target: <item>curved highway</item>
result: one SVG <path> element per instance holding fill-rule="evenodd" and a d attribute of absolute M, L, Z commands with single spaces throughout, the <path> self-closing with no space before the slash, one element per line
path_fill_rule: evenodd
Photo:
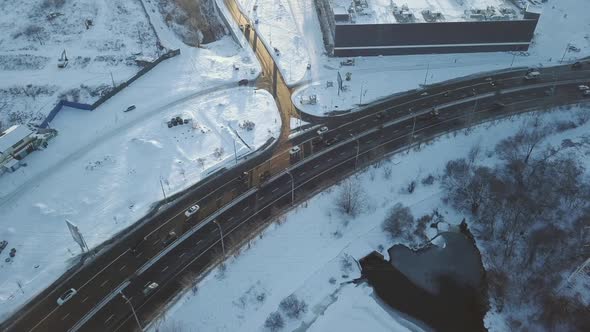
<path fill-rule="evenodd" d="M 291 95 L 268 52 L 237 8 L 232 0 L 225 0 L 237 23 L 244 25 L 244 32 L 263 65 L 264 75 L 259 86 L 273 92 L 283 118 L 283 131 L 278 143 L 231 169 L 223 169 L 173 199 L 104 246 L 96 257 L 88 259 L 82 266 L 77 266 L 0 326 L 3 331 L 127 331 L 142 328 L 183 288 L 223 257 L 224 253 L 265 226 L 274 214 L 361 168 L 394 152 L 406 149 L 439 135 L 478 123 L 548 106 L 577 103 L 584 100 L 577 86 L 590 80 L 590 63 L 585 63 L 582 69 L 573 69 L 566 65 L 544 69 L 540 80 L 523 80 L 525 68 L 464 78 L 441 83 L 419 90 L 406 92 L 368 105 L 357 112 L 326 117 L 308 117 L 312 121 L 326 124 L 330 130 L 319 136 L 314 129 L 288 140 L 289 115 L 293 113 Z M 61 307 L 55 300 L 69 288 L 75 288 L 78 293 Z M 196 203 L 202 208 L 188 219 L 183 212 Z M 154 281 L 160 285 L 154 291 L 146 292 L 146 286 Z M 300 146 L 299 154 L 290 155 L 289 150 L 293 146 Z"/>

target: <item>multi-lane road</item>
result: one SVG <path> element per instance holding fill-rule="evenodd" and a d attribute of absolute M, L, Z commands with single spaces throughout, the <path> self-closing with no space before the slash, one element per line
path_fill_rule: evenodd
<path fill-rule="evenodd" d="M 266 224 L 272 214 L 309 195 L 375 160 L 435 136 L 480 122 L 545 106 L 573 103 L 583 99 L 576 86 L 590 79 L 590 63 L 578 70 L 566 65 L 544 69 L 540 80 L 523 81 L 525 69 L 508 70 L 439 84 L 417 91 L 412 91 L 374 103 L 357 112 L 324 118 L 311 117 L 307 120 L 324 123 L 331 129 L 320 137 L 314 130 L 287 140 L 289 116 L 292 112 L 291 95 L 267 50 L 231 0 L 226 0 L 231 13 L 244 27 L 244 32 L 263 65 L 264 73 L 260 86 L 270 90 L 276 98 L 283 120 L 283 131 L 279 143 L 231 169 L 224 170 L 199 183 L 180 196 L 140 222 L 101 250 L 99 254 L 63 277 L 0 326 L 1 330 L 20 331 L 109 331 L 114 330 L 127 331 L 142 327 L 176 294 L 216 261 L 223 258 L 224 252 Z M 69 288 L 76 288 L 77 294 L 62 306 L 56 305 L 56 299 Z M 187 219 L 183 212 L 194 203 L 202 207 L 197 214 Z M 291 157 L 287 150 L 295 144 L 301 148 L 300 154 Z M 159 286 L 150 293 L 145 293 L 146 285 L 155 281 Z"/>

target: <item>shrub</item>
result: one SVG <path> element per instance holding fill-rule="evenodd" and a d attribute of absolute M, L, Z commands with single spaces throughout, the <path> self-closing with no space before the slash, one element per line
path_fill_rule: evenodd
<path fill-rule="evenodd" d="M 287 297 L 280 302 L 279 307 L 289 318 L 294 318 L 298 319 L 301 315 L 307 311 L 307 304 L 302 300 L 300 300 L 293 294 Z"/>
<path fill-rule="evenodd" d="M 275 311 L 270 314 L 267 318 L 264 324 L 264 326 L 268 329 L 273 332 L 278 331 L 284 327 L 284 321 L 282 316 L 279 312 Z"/>

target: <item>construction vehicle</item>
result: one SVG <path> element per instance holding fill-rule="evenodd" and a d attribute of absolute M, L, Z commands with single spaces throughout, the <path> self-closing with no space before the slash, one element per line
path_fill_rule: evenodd
<path fill-rule="evenodd" d="M 67 66 L 68 62 L 67 54 L 66 53 L 65 49 L 64 49 L 59 59 L 58 60 L 58 65 L 57 63 L 58 68 L 64 68 Z"/>

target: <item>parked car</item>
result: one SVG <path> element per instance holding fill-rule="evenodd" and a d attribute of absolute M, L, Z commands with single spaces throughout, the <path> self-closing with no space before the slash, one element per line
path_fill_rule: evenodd
<path fill-rule="evenodd" d="M 583 91 L 590 90 L 590 87 L 586 85 L 579 85 L 578 88 L 579 91 Z"/>
<path fill-rule="evenodd" d="M 193 215 L 198 212 L 199 208 L 200 208 L 199 205 L 194 205 L 189 208 L 189 209 L 185 211 L 185 215 L 187 218 Z"/>
<path fill-rule="evenodd" d="M 62 296 L 57 299 L 57 303 L 60 307 L 61 306 L 68 301 L 74 296 L 78 293 L 77 292 L 75 289 L 71 288 L 72 289 L 67 290 Z"/>
<path fill-rule="evenodd" d="M 578 69 L 582 67 L 582 63 L 578 61 L 574 63 L 571 66 L 571 68 L 576 69 Z"/>
<path fill-rule="evenodd" d="M 328 127 L 326 126 L 322 126 L 317 132 L 317 134 L 321 136 L 322 135 L 328 131 Z"/>
<path fill-rule="evenodd" d="M 590 90 L 586 90 L 583 92 L 583 96 L 586 97 L 590 97 Z"/>
<path fill-rule="evenodd" d="M 238 85 L 241 86 L 247 86 L 249 84 L 249 80 L 247 79 L 242 79 L 238 81 Z"/>
<path fill-rule="evenodd" d="M 153 292 L 158 287 L 159 287 L 158 283 L 154 282 L 148 282 L 145 287 L 143 291 L 144 295 L 146 295 L 146 296 Z"/>
<path fill-rule="evenodd" d="M 137 108 L 136 107 L 135 105 L 134 105 L 132 105 L 128 107 L 124 112 L 129 112 Z"/>

